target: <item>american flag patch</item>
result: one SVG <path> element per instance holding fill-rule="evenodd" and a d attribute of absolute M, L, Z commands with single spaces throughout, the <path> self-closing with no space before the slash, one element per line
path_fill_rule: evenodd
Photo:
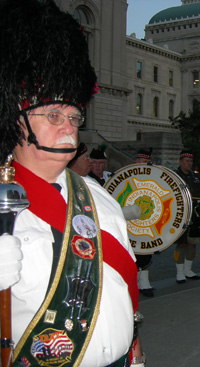
<path fill-rule="evenodd" d="M 71 360 L 71 355 L 74 349 L 73 345 L 71 341 L 67 335 L 66 331 L 51 329 L 45 329 L 44 331 L 33 338 L 33 342 L 31 348 L 31 352 L 34 358 L 36 358 L 39 364 L 43 366 L 49 366 L 53 365 L 55 367 L 60 367 L 63 363 Z"/>

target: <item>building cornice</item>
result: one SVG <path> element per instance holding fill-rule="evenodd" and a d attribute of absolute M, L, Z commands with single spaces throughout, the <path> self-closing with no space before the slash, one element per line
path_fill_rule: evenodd
<path fill-rule="evenodd" d="M 158 46 L 157 46 L 146 41 L 143 41 L 136 38 L 128 37 L 127 35 L 126 43 L 127 45 L 132 47 L 135 48 L 139 48 L 143 50 L 148 52 L 153 53 L 160 55 L 164 57 L 170 58 L 181 62 L 185 62 L 195 60 L 200 60 L 200 54 L 194 55 L 196 54 L 190 55 L 183 55 L 179 53 L 173 52 L 175 51 L 166 50 L 165 48 Z"/>
<path fill-rule="evenodd" d="M 117 96 L 117 95 L 121 97 L 126 96 L 132 92 L 132 89 L 124 88 L 120 87 L 110 86 L 102 83 L 98 85 L 99 89 L 102 95 L 103 94 L 107 94 L 115 96 Z"/>
<path fill-rule="evenodd" d="M 182 55 L 173 51 L 166 50 L 165 48 L 157 46 L 146 41 L 144 41 L 134 38 L 127 36 L 126 41 L 126 45 L 129 46 L 136 48 L 142 49 L 142 50 L 160 55 L 164 57 L 170 58 L 179 61 L 181 61 L 182 57 Z"/>
<path fill-rule="evenodd" d="M 150 127 L 166 129 L 173 130 L 178 130 L 178 128 L 171 125 L 169 121 L 169 123 L 162 123 L 150 122 L 144 121 L 146 122 L 132 120 L 128 119 L 127 123 L 131 125 L 143 126 Z"/>
<path fill-rule="evenodd" d="M 200 54 L 196 55 L 190 55 L 182 56 L 181 62 L 182 60 L 182 62 L 189 61 L 199 60 L 200 58 Z"/>
<path fill-rule="evenodd" d="M 197 16 L 195 17 L 185 18 L 168 20 L 166 21 L 161 21 L 153 23 L 147 24 L 145 27 L 145 31 L 150 31 L 152 30 L 165 28 L 170 27 L 177 26 L 182 25 L 180 26 L 186 25 L 198 23 L 200 23 L 200 19 L 199 16 Z"/>

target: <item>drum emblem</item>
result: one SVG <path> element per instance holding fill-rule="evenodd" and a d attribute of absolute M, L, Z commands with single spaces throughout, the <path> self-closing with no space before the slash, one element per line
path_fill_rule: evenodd
<path fill-rule="evenodd" d="M 155 206 L 153 201 L 148 195 L 144 194 L 143 196 L 139 196 L 134 202 L 134 204 L 139 206 L 141 211 L 141 214 L 140 219 L 142 220 L 149 219 L 154 212 Z"/>
<path fill-rule="evenodd" d="M 172 197 L 165 199 L 166 196 L 170 194 L 170 190 L 165 190 L 159 185 L 155 182 L 151 180 L 146 180 L 142 181 L 134 178 L 133 177 L 132 182 L 128 182 L 126 186 L 119 194 L 116 199 L 121 206 L 134 204 L 139 206 L 141 211 L 141 215 L 139 219 L 137 219 L 128 222 L 128 232 L 133 235 L 136 236 L 146 235 L 152 238 L 156 238 L 156 234 L 160 236 L 163 228 L 170 219 L 171 217 L 171 203 L 173 199 Z"/>

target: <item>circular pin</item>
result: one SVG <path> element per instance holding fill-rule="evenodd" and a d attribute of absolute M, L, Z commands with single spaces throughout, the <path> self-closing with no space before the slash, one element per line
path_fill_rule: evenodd
<path fill-rule="evenodd" d="M 66 330 L 71 331 L 73 328 L 73 321 L 69 319 L 66 319 L 65 321 L 65 325 L 64 323 Z"/>
<path fill-rule="evenodd" d="M 90 218 L 84 215 L 76 215 L 72 220 L 72 225 L 74 229 L 77 233 L 83 237 L 88 238 L 92 238 L 96 237 L 97 233 L 97 228 L 93 220 Z"/>
<path fill-rule="evenodd" d="M 84 207 L 83 205 L 83 209 L 86 211 L 84 212 L 91 212 L 92 210 L 91 206 L 87 205 L 86 205 Z"/>

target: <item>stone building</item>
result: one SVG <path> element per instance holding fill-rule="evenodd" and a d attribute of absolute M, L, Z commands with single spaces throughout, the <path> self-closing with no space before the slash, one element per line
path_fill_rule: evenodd
<path fill-rule="evenodd" d="M 172 118 L 178 115 L 181 109 L 181 67 L 180 69 L 181 58 L 180 54 L 155 45 L 151 42 L 136 39 L 128 36 L 126 42 L 127 46 L 127 74 L 129 83 L 129 87 L 132 91 L 128 97 L 128 104 L 127 108 L 128 112 L 127 127 L 128 136 L 132 138 L 138 146 L 140 137 L 143 137 L 142 145 L 152 146 L 154 152 L 153 156 L 156 163 L 167 165 L 176 158 L 176 151 L 180 150 L 181 144 L 180 134 L 173 128 L 168 117 Z"/>
<path fill-rule="evenodd" d="M 153 41 L 154 45 L 157 45 L 179 53 L 181 57 L 180 69 L 181 73 L 181 110 L 187 114 L 189 110 L 193 110 L 194 104 L 200 101 L 200 89 L 199 80 L 200 66 L 199 62 L 200 58 L 200 1 L 196 0 L 182 0 L 182 5 L 177 7 L 166 9 L 158 13 L 151 18 L 148 25 L 145 28 L 145 39 L 148 41 Z"/>
<path fill-rule="evenodd" d="M 127 139 L 127 97 L 129 92 L 128 88 L 127 71 L 126 44 L 126 23 L 127 1 L 123 0 L 57 0 L 58 5 L 64 10 L 68 10 L 75 18 L 79 20 L 82 25 L 87 36 L 90 54 L 90 58 L 98 77 L 99 93 L 92 102 L 88 110 L 86 125 L 87 129 L 95 129 L 107 139 L 118 140 L 123 140 Z"/>
<path fill-rule="evenodd" d="M 92 101 L 87 111 L 85 130 L 80 133 L 85 142 L 95 145 L 105 140 L 108 144 L 110 157 L 117 156 L 118 165 L 122 166 L 133 161 L 136 150 L 140 147 L 149 146 L 153 147 L 154 162 L 164 165 L 173 166 L 177 164 L 177 155 L 182 147 L 181 137 L 178 131 L 172 127 L 169 118 L 177 116 L 181 110 L 188 112 L 199 99 L 199 70 L 198 65 L 199 51 L 200 1 L 190 0 L 182 0 L 181 6 L 165 9 L 152 17 L 145 29 L 145 40 L 136 39 L 134 35 L 126 36 L 126 17 L 128 4 L 128 0 L 55 0 L 62 10 L 70 12 L 82 25 L 87 37 L 91 61 L 96 71 L 98 78 L 99 92 Z M 112 158 L 113 164 L 112 170 L 118 168 Z M 116 150 L 127 155 L 117 155 Z"/>

